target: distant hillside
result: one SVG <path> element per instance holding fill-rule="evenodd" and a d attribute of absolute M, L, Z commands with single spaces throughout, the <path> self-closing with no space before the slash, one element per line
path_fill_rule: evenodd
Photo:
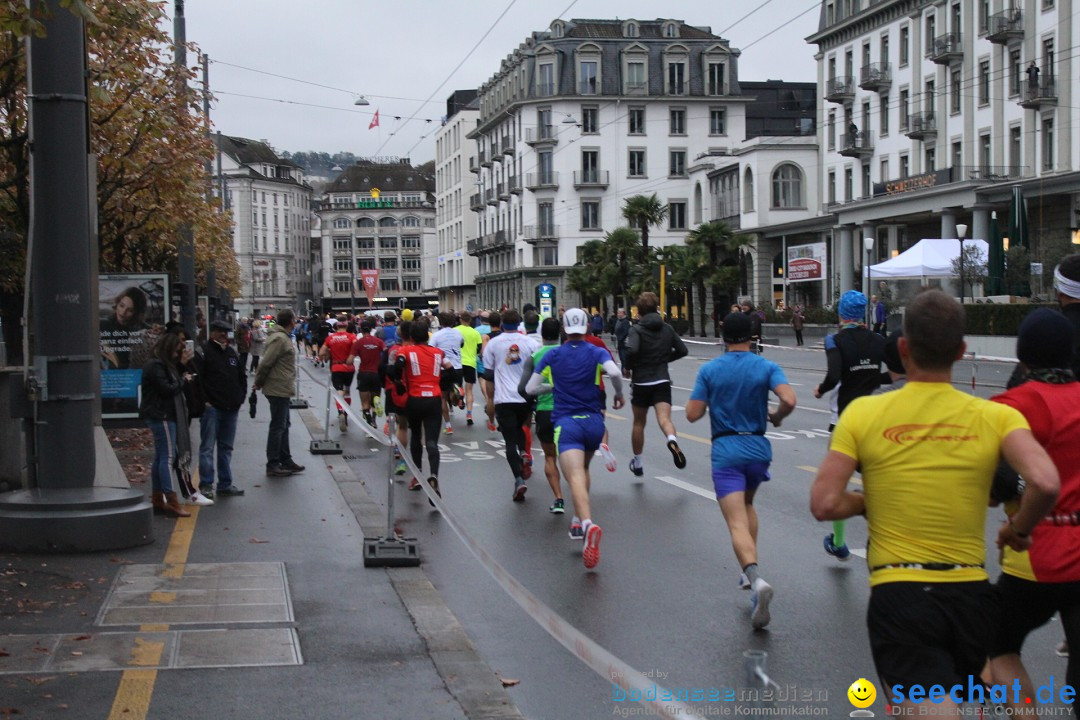
<path fill-rule="evenodd" d="M 293 153 L 284 150 L 280 156 L 295 163 L 301 167 L 307 176 L 314 176 L 330 178 L 336 177 L 341 169 L 356 162 L 356 156 L 350 152 L 339 152 L 332 154 L 326 152 L 304 151 Z"/>

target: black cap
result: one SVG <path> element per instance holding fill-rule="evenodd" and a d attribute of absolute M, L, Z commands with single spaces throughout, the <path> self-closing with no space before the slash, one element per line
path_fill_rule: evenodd
<path fill-rule="evenodd" d="M 224 322 L 219 320 L 214 320 L 210 325 L 210 331 L 217 331 L 228 332 L 232 331 L 232 327 L 228 324 Z"/>
<path fill-rule="evenodd" d="M 891 372 L 901 375 L 907 374 L 902 363 L 898 347 L 898 339 L 903 336 L 902 330 L 897 330 L 888 336 L 884 349 L 884 358 L 886 366 Z"/>
<path fill-rule="evenodd" d="M 1047 308 L 1039 308 L 1028 315 L 1021 324 L 1018 333 L 1016 351 L 1018 359 L 1029 369 L 1042 368 L 1068 368 L 1072 367 L 1073 344 L 1075 331 L 1070 321 L 1061 313 Z"/>
<path fill-rule="evenodd" d="M 727 315 L 723 320 L 722 333 L 723 339 L 726 343 L 733 344 L 749 342 L 752 337 L 751 323 L 750 319 L 747 315 L 740 312 L 734 312 Z"/>

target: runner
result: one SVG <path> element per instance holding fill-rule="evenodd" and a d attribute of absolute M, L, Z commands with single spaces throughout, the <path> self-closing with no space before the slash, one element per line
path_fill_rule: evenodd
<path fill-rule="evenodd" d="M 345 404 L 351 404 L 351 387 L 355 371 L 352 359 L 352 348 L 356 340 L 356 336 L 348 332 L 345 317 L 341 316 L 336 325 L 335 330 L 322 345 L 319 356 L 321 361 L 330 365 L 331 375 L 331 382 L 339 397 L 336 403 L 338 414 L 339 429 L 343 432 L 347 430 L 348 417 L 343 408 L 341 399 L 343 396 Z"/>
<path fill-rule="evenodd" d="M 467 312 L 462 312 L 459 316 L 459 324 L 456 328 L 463 337 L 463 344 L 461 350 L 462 374 L 462 381 L 464 393 L 464 405 L 466 409 L 466 425 L 472 427 L 473 423 L 472 411 L 474 400 L 474 387 L 477 380 L 477 370 L 478 356 L 482 343 L 482 339 L 478 331 L 472 327 L 473 316 Z"/>
<path fill-rule="evenodd" d="M 827 365 L 827 375 L 815 390 L 814 397 L 819 399 L 839 384 L 837 396 L 837 414 L 841 417 L 848 404 L 856 398 L 875 393 L 881 384 L 881 365 L 885 358 L 885 338 L 867 329 L 864 323 L 867 303 L 865 294 L 849 289 L 841 298 L 838 308 L 841 330 L 837 333 L 826 337 L 825 342 Z M 845 523 L 837 520 L 833 525 L 833 532 L 825 536 L 823 545 L 826 552 L 844 562 L 851 556 L 844 537 Z"/>
<path fill-rule="evenodd" d="M 617 459 L 608 444 L 609 435 L 605 424 L 604 436 L 598 450 L 608 472 L 617 472 Z M 602 339 L 594 333 L 592 326 L 584 337 L 585 341 L 607 352 L 610 357 L 614 357 Z M 602 412 L 606 416 L 607 395 L 602 376 L 598 380 L 598 387 Z"/>
<path fill-rule="evenodd" d="M 457 318 L 451 313 L 440 313 L 440 328 L 432 334 L 429 344 L 440 349 L 445 357 L 452 364 L 440 375 L 441 399 L 441 412 L 444 424 L 444 431 L 448 436 L 454 432 L 450 419 L 455 406 L 463 406 L 460 390 L 462 371 L 462 349 L 464 342 L 461 332 L 456 328 Z"/>
<path fill-rule="evenodd" d="M 380 366 L 380 374 L 384 379 L 385 392 L 384 409 L 387 420 L 384 426 L 384 432 L 389 438 L 391 425 L 390 418 L 394 416 L 396 424 L 396 435 L 403 447 L 409 445 L 408 422 L 405 412 L 408 397 L 406 393 L 398 393 L 390 371 L 396 362 L 398 353 L 410 345 L 411 321 L 403 321 L 399 326 L 395 326 L 395 341 L 386 347 Z M 398 461 L 394 475 L 403 475 L 408 467 L 395 446 L 395 457 Z M 414 478 L 408 489 L 417 491 L 421 489 L 418 481 Z"/>
<path fill-rule="evenodd" d="M 491 327 L 489 323 L 490 311 L 482 310 L 479 315 L 477 324 L 475 328 L 478 334 L 481 338 L 481 345 L 478 350 L 477 363 L 477 372 L 478 384 L 484 403 L 485 412 L 487 411 L 488 395 L 487 381 L 485 379 L 487 375 L 482 356 L 483 346 L 486 342 L 491 332 Z M 488 431 L 494 431 L 492 424 L 492 417 L 488 416 Z"/>
<path fill-rule="evenodd" d="M 495 432 L 497 428 L 495 421 L 495 408 L 494 369 L 484 358 L 484 365 L 482 377 L 482 383 L 486 399 L 485 411 L 487 416 L 487 428 L 489 432 Z M 499 313 L 491 312 L 487 319 L 489 329 L 487 333 L 482 333 L 482 342 L 481 357 L 486 358 L 485 352 L 488 343 L 502 333 L 502 318 Z"/>
<path fill-rule="evenodd" d="M 384 341 L 371 335 L 375 325 L 375 319 L 366 316 L 360 325 L 361 334 L 354 343 L 346 363 L 353 367 L 356 358 L 360 358 L 356 376 L 356 382 L 361 401 L 363 418 L 373 427 L 377 424 L 373 400 L 377 399 L 382 383 L 379 370 L 381 361 L 386 347 Z"/>
<path fill-rule="evenodd" d="M 723 338 L 728 350 L 701 367 L 686 410 L 687 420 L 692 423 L 709 413 L 712 442 L 711 446 L 712 478 L 718 503 L 729 530 L 733 549 L 744 576 L 753 592 L 751 622 L 754 629 L 763 629 L 770 621 L 770 604 L 773 594 L 772 586 L 759 576 L 757 547 L 758 517 L 753 501 L 759 486 L 770 479 L 769 468 L 772 458 L 771 444 L 764 436 L 768 421 L 776 428 L 796 407 L 796 396 L 780 366 L 751 352 L 752 328 L 749 318 L 740 312 L 729 314 L 723 321 Z M 768 398 L 770 390 L 779 398 L 779 408 L 769 413 Z"/>
<path fill-rule="evenodd" d="M 557 453 L 554 436 L 554 424 L 552 418 L 554 400 L 552 394 L 544 393 L 537 397 L 534 413 L 536 428 L 536 435 L 540 442 L 545 456 L 544 472 L 554 495 L 554 502 L 549 508 L 549 513 L 562 514 L 565 508 L 564 499 L 562 495 Z M 530 357 L 526 358 L 518 389 L 519 394 L 523 397 L 532 397 L 527 391 L 527 385 L 533 373 L 536 363 L 551 350 L 559 346 L 560 326 L 558 319 L 548 318 L 541 323 L 540 330 L 543 346 L 536 350 Z M 544 372 L 544 380 L 551 385 L 550 368 Z"/>
<path fill-rule="evenodd" d="M 559 463 L 569 485 L 575 513 L 570 524 L 570 538 L 584 540 L 582 557 L 584 566 L 589 569 L 594 568 L 600 560 L 601 527 L 593 522 L 589 498 L 590 480 L 589 465 L 604 436 L 604 422 L 598 384 L 601 369 L 609 374 L 615 394 L 613 409 L 620 409 L 624 403 L 620 371 L 609 353 L 585 341 L 584 336 L 588 330 L 589 316 L 581 308 L 572 308 L 563 315 L 563 326 L 567 336 L 566 343 L 549 351 L 539 359 L 527 384 L 528 393 L 554 392 L 552 417 L 555 428 L 555 440 L 559 453 Z M 550 369 L 552 385 L 544 385 L 544 373 Z"/>
<path fill-rule="evenodd" d="M 434 491 L 441 497 L 438 479 L 440 461 L 439 438 L 439 422 L 441 417 L 440 378 L 443 371 L 451 367 L 450 361 L 446 359 L 441 350 L 428 344 L 429 326 L 425 321 L 412 322 L 409 333 L 412 343 L 397 352 L 391 373 L 397 394 L 408 396 L 405 410 L 410 436 L 409 446 L 413 462 L 418 469 L 422 469 L 424 447 L 426 447 L 430 474 L 428 481 Z M 414 476 L 410 489 L 419 489 L 419 484 Z"/>

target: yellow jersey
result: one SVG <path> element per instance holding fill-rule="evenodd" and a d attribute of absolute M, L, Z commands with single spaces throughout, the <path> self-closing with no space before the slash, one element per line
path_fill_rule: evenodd
<path fill-rule="evenodd" d="M 945 383 L 910 382 L 898 391 L 855 399 L 841 414 L 829 447 L 858 461 L 861 468 L 870 541 L 867 554 L 871 586 L 887 582 L 964 582 L 986 580 L 984 535 L 991 481 L 1000 456 L 1000 444 L 1009 433 L 1030 426 L 1017 410 L 968 395 Z M 931 564 L 949 565 L 948 569 L 904 567 Z"/>

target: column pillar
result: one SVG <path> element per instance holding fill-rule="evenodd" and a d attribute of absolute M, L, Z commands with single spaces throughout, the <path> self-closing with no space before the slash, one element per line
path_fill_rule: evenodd
<path fill-rule="evenodd" d="M 977 207 L 972 210 L 972 228 L 969 237 L 973 239 L 979 239 L 989 241 L 990 231 L 990 207 Z"/>
<path fill-rule="evenodd" d="M 840 294 L 855 287 L 853 248 L 853 225 L 844 225 L 839 228 L 836 257 L 839 271 Z"/>
<path fill-rule="evenodd" d="M 945 239 L 956 239 L 956 224 L 957 220 L 956 209 L 952 208 L 946 208 L 942 210 L 941 219 L 941 225 L 940 238 Z"/>

